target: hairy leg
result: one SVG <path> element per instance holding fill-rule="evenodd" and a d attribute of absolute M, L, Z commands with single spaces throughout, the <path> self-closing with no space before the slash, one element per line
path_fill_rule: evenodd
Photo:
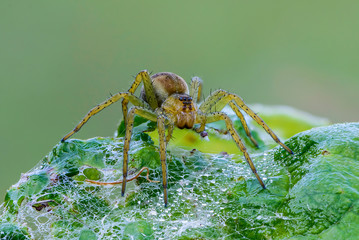
<path fill-rule="evenodd" d="M 134 81 L 128 91 L 128 93 L 134 94 L 141 82 L 143 82 L 146 94 L 147 98 L 147 100 L 149 104 L 153 110 L 157 108 L 158 106 L 157 100 L 155 96 L 152 84 L 152 81 L 146 69 L 137 74 Z M 122 104 L 122 108 L 124 120 L 125 124 L 127 122 L 127 118 L 128 106 L 129 100 L 127 99 L 123 99 Z"/>
<path fill-rule="evenodd" d="M 119 92 L 108 99 L 102 103 L 91 109 L 79 123 L 75 128 L 64 137 L 62 138 L 61 142 L 65 141 L 67 139 L 73 135 L 75 133 L 81 129 L 81 128 L 91 117 L 112 104 L 123 98 L 126 99 L 131 102 L 135 105 L 140 106 L 144 106 L 148 108 L 149 108 L 148 104 L 141 99 L 137 97 L 130 93 L 125 92 Z"/>
<path fill-rule="evenodd" d="M 191 82 L 190 89 L 190 96 L 192 97 L 193 101 L 195 104 L 199 102 L 200 100 L 202 89 L 202 80 L 198 77 L 193 77 Z"/>
<path fill-rule="evenodd" d="M 240 111 L 237 105 L 232 101 L 228 103 L 230 104 L 229 105 L 239 118 L 246 133 L 246 134 L 250 139 L 255 146 L 258 147 L 258 143 L 257 142 L 253 137 L 250 131 L 243 115 Z"/>
<path fill-rule="evenodd" d="M 123 176 L 122 189 L 121 193 L 123 197 L 125 192 L 126 187 L 128 170 L 128 155 L 130 144 L 132 134 L 134 119 L 134 115 L 138 115 L 147 119 L 155 122 L 157 121 L 157 117 L 155 113 L 150 110 L 142 108 L 143 107 L 132 107 L 129 112 L 128 115 L 126 126 L 126 130 L 124 143 L 123 154 Z"/>
<path fill-rule="evenodd" d="M 172 123 L 168 125 L 166 140 L 166 146 L 170 140 L 171 140 L 173 131 L 174 129 L 174 123 L 173 125 Z"/>
<path fill-rule="evenodd" d="M 157 121 L 159 136 L 160 156 L 162 171 L 162 179 L 164 195 L 164 202 L 166 208 L 168 203 L 167 188 L 167 172 L 166 153 L 166 149 L 165 130 L 165 118 L 163 115 L 159 115 Z"/>
<path fill-rule="evenodd" d="M 207 123 L 216 122 L 214 121 L 224 120 L 226 124 L 226 126 L 232 137 L 235 142 L 239 148 L 243 153 L 245 158 L 251 169 L 253 173 L 262 187 L 265 188 L 265 186 L 262 180 L 258 174 L 256 169 L 246 149 L 246 148 L 235 129 L 231 120 L 225 113 L 219 112 L 215 112 L 207 114 L 206 119 Z"/>
<path fill-rule="evenodd" d="M 260 125 L 264 128 L 264 129 L 274 140 L 276 142 L 280 145 L 287 151 L 292 154 L 294 153 L 290 148 L 280 141 L 280 140 L 275 134 L 261 118 L 252 110 L 248 107 L 240 97 L 234 94 L 227 92 L 223 90 L 218 90 L 212 94 L 203 102 L 199 108 L 200 112 L 207 113 L 215 110 L 219 111 L 216 108 L 222 109 L 226 104 L 230 103 L 230 106 L 237 108 L 237 112 L 239 112 L 239 108 L 246 112 L 246 113 Z M 234 105 L 229 102 L 234 102 Z"/>
<path fill-rule="evenodd" d="M 148 103 L 154 111 L 158 106 L 158 104 L 156 96 L 153 88 L 152 81 L 146 69 L 143 71 L 139 72 L 137 76 L 135 81 L 143 81 L 146 97 Z"/>
<path fill-rule="evenodd" d="M 253 137 L 248 127 L 248 125 L 243 115 L 240 111 L 238 107 L 233 101 L 226 101 L 226 97 L 225 99 L 226 93 L 226 92 L 219 91 L 221 92 L 216 91 L 206 98 L 206 100 L 201 104 L 200 109 L 204 114 L 211 112 L 216 111 L 214 112 L 220 111 L 224 108 L 226 104 L 230 104 L 229 105 L 236 114 L 238 118 L 239 118 L 246 133 L 246 134 L 250 139 L 255 146 L 258 147 L 258 143 L 257 142 Z M 201 126 L 204 130 L 205 126 Z"/>

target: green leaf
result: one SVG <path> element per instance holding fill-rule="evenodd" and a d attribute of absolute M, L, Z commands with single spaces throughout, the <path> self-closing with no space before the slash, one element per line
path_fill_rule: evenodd
<path fill-rule="evenodd" d="M 101 178 L 103 175 L 98 169 L 94 168 L 87 168 L 83 170 L 83 172 L 86 178 L 90 180 L 97 180 L 101 179 Z"/>
<path fill-rule="evenodd" d="M 82 230 L 80 234 L 79 240 L 97 240 L 97 236 L 96 235 L 93 231 L 89 230 Z"/>
<path fill-rule="evenodd" d="M 125 226 L 123 239 L 135 239 L 144 240 L 155 239 L 153 236 L 153 232 L 152 228 L 149 223 L 143 220 L 143 221 L 132 222 Z"/>
<path fill-rule="evenodd" d="M 28 234 L 24 229 L 20 229 L 19 227 L 12 224 L 6 223 L 2 224 L 0 224 L 0 238 L 3 239 L 21 240 L 30 239 L 29 235 Z"/>
<path fill-rule="evenodd" d="M 93 185 L 84 181 L 85 178 L 107 182 L 116 181 L 122 178 L 123 138 L 95 138 L 87 140 L 72 140 L 56 145 L 49 155 L 33 169 L 24 175 L 18 183 L 9 189 L 1 213 L 0 229 L 19 229 L 15 226 L 29 226 L 23 235 L 29 238 L 38 239 L 216 239 L 353 239 L 359 234 L 359 123 L 338 124 L 302 131 L 285 142 L 294 152 L 293 156 L 279 146 L 269 149 L 273 142 L 261 128 L 250 122 L 250 127 L 255 138 L 261 139 L 260 149 L 252 148 L 250 140 L 245 143 L 259 174 L 268 188 L 263 190 L 240 154 L 224 153 L 230 140 L 222 141 L 225 137 L 220 133 L 223 128 L 220 122 L 209 127 L 209 141 L 202 141 L 198 134 L 177 130 L 178 134 L 198 136 L 198 140 L 193 141 L 192 137 L 184 137 L 173 141 L 167 152 L 168 186 L 169 205 L 164 207 L 162 185 L 157 183 L 147 182 L 144 171 L 138 179 L 127 183 L 126 194 L 121 198 L 121 184 L 110 187 Z M 148 134 L 139 131 L 131 142 L 129 154 L 129 175 L 134 175 L 143 167 L 150 167 L 150 179 L 160 181 L 162 177 L 157 144 L 152 139 L 156 132 Z M 286 128 L 297 122 L 281 116 L 283 129 L 276 129 L 281 134 L 287 135 Z M 213 140 L 216 146 L 208 152 L 199 151 L 203 142 L 210 144 Z M 231 116 L 242 138 L 247 139 L 237 119 Z M 176 145 L 186 141 L 191 141 L 187 148 Z M 267 123 L 271 127 L 271 121 L 268 117 Z"/>

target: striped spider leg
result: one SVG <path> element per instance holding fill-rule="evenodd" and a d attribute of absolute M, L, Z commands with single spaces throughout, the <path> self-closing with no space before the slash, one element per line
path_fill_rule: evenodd
<path fill-rule="evenodd" d="M 268 134 L 280 145 L 287 151 L 293 155 L 293 151 L 283 143 L 280 140 L 275 134 L 261 118 L 252 110 L 248 107 L 240 97 L 236 95 L 223 90 L 218 90 L 213 93 L 200 105 L 198 113 L 198 118 L 202 120 L 200 120 L 200 127 L 195 131 L 199 132 L 203 131 L 206 123 L 209 123 L 221 120 L 224 120 L 227 128 L 236 144 L 243 153 L 246 160 L 261 186 L 265 189 L 265 185 L 262 180 L 258 174 L 256 169 L 248 153 L 246 148 L 235 129 L 231 120 L 226 114 L 220 111 L 228 104 L 233 110 L 239 118 L 242 124 L 247 135 L 255 146 L 258 147 L 258 144 L 252 136 L 243 115 L 239 109 L 241 109 L 247 113 L 251 117 L 260 125 L 261 125 Z"/>

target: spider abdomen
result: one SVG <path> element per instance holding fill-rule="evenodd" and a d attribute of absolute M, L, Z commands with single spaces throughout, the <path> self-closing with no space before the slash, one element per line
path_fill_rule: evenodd
<path fill-rule="evenodd" d="M 152 75 L 151 77 L 153 88 L 158 104 L 159 108 L 162 104 L 170 95 L 175 94 L 188 94 L 189 90 L 187 84 L 184 79 L 176 74 L 169 72 L 162 72 Z M 141 93 L 141 98 L 147 102 L 146 95 L 144 88 L 142 88 Z"/>

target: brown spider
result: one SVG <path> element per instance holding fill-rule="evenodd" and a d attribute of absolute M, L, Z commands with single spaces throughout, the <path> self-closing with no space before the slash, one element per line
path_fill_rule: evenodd
<path fill-rule="evenodd" d="M 241 121 L 247 136 L 250 138 L 254 145 L 258 147 L 257 143 L 252 136 L 243 115 L 240 110 L 241 109 L 251 117 L 279 144 L 287 151 L 293 155 L 293 151 L 279 140 L 279 139 L 261 118 L 248 107 L 239 96 L 220 89 L 215 91 L 209 96 L 199 105 L 196 104 L 199 100 L 202 86 L 202 80 L 197 77 L 193 77 L 191 82 L 190 91 L 183 78 L 173 73 L 167 72 L 162 72 L 154 74 L 151 78 L 146 70 L 138 73 L 133 83 L 128 92 L 120 92 L 114 95 L 102 103 L 91 109 L 76 127 L 61 140 L 63 142 L 79 130 L 91 117 L 110 105 L 122 99 L 122 107 L 124 119 L 126 126 L 123 154 L 123 167 L 122 196 L 124 196 L 126 186 L 128 170 L 128 155 L 135 114 L 157 123 L 159 138 L 160 156 L 162 172 L 162 180 L 165 206 L 167 206 L 167 175 L 166 152 L 166 146 L 170 139 L 175 126 L 181 129 L 185 128 L 192 129 L 198 132 L 204 131 L 206 123 L 224 120 L 227 128 L 233 139 L 243 154 L 252 171 L 263 188 L 265 187 L 243 143 L 233 125 L 232 121 L 225 113 L 221 112 L 225 105 L 229 104 Z M 133 94 L 142 81 L 144 85 L 139 98 Z M 128 103 L 130 102 L 134 105 L 128 112 Z M 167 137 L 164 133 L 167 125 Z M 195 123 L 200 125 L 194 128 Z"/>

